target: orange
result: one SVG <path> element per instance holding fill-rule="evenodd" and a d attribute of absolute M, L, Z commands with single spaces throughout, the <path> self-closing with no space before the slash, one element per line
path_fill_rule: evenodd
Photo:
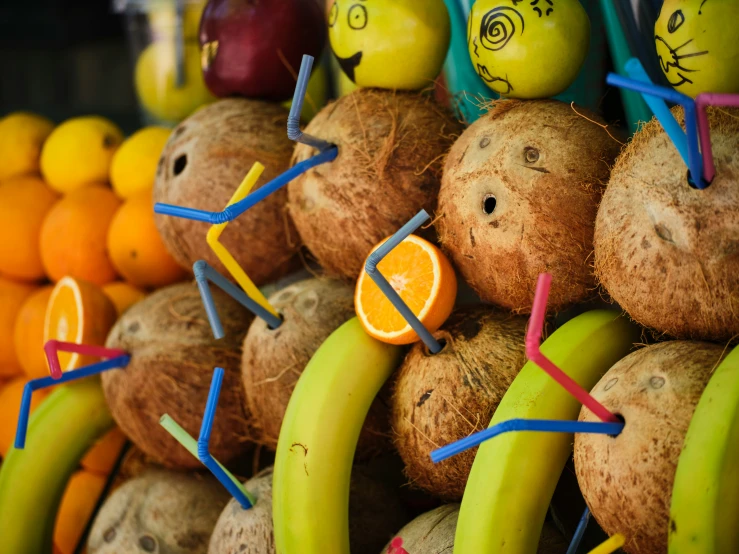
<path fill-rule="evenodd" d="M 102 287 L 103 291 L 113 303 L 116 309 L 117 315 L 119 316 L 132 305 L 140 301 L 146 296 L 145 292 L 126 282 L 121 281 L 107 284 Z"/>
<path fill-rule="evenodd" d="M 20 365 L 28 378 L 38 378 L 48 376 L 48 368 L 45 353 L 43 349 L 44 343 L 44 327 L 45 315 L 52 291 L 54 286 L 46 286 L 37 290 L 26 299 L 17 315 L 13 336 L 16 354 Z"/>
<path fill-rule="evenodd" d="M 40 239 L 41 255 L 44 267 L 51 280 L 56 281 L 67 275 L 101 285 L 113 281 L 116 277 L 115 270 L 108 257 L 106 249 L 106 240 L 109 227 L 115 213 L 120 205 L 120 201 L 109 187 L 95 185 L 78 190 L 61 199 L 49 212 L 42 226 Z"/>
<path fill-rule="evenodd" d="M 25 176 L 12 179 L 0 185 L 0 258 L 0 273 L 19 280 L 35 281 L 45 277 L 39 249 L 39 238 L 42 224 L 47 213 L 57 200 L 57 196 L 40 178 L 33 176 Z"/>
<path fill-rule="evenodd" d="M 44 342 L 53 339 L 80 344 L 104 346 L 109 331 L 117 317 L 115 306 L 99 287 L 90 283 L 69 277 L 65 277 L 58 282 L 51 293 L 44 323 Z M 58 356 L 62 371 L 67 371 L 93 363 L 99 360 L 75 353 L 59 352 Z"/>
<path fill-rule="evenodd" d="M 146 288 L 162 287 L 185 279 L 186 273 L 169 254 L 164 245 L 155 225 L 152 195 L 151 190 L 136 195 L 125 201 L 114 217 L 108 232 L 108 250 L 114 266 L 119 273 L 133 285 Z"/>
<path fill-rule="evenodd" d="M 457 280 L 453 267 L 447 258 L 436 246 L 414 235 L 410 235 L 378 264 L 378 269 L 413 312 L 430 332 L 436 331 L 451 314 L 457 294 Z M 363 269 L 358 279 L 355 295 L 355 306 L 358 318 L 369 335 L 384 342 L 401 345 L 416 342 L 420 338 Z"/>
<path fill-rule="evenodd" d="M 24 377 L 19 377 L 7 383 L 0 391 L 0 455 L 5 456 L 10 448 L 14 445 L 16 430 L 24 387 L 27 381 Z M 34 392 L 32 396 L 30 413 L 33 413 L 35 410 L 50 393 L 51 389 L 42 389 Z"/>
<path fill-rule="evenodd" d="M 57 513 L 54 534 L 54 546 L 60 554 L 73 554 L 92 515 L 96 505 L 104 489 L 106 481 L 105 477 L 83 470 L 74 473 L 68 482 Z"/>
<path fill-rule="evenodd" d="M 0 379 L 14 376 L 20 374 L 22 370 L 17 357 L 13 340 L 13 334 L 16 318 L 26 298 L 30 296 L 36 287 L 30 285 L 18 283 L 0 277 Z"/>
<path fill-rule="evenodd" d="M 114 427 L 99 440 L 92 447 L 81 461 L 82 467 L 91 472 L 104 476 L 109 475 L 126 441 L 126 437 L 118 427 Z"/>

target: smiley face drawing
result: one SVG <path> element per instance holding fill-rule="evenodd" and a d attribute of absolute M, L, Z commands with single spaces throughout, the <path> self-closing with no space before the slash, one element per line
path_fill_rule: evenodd
<path fill-rule="evenodd" d="M 678 91 L 694 98 L 702 92 L 739 93 L 739 0 L 665 0 L 655 27 L 654 36 L 657 53 L 662 70 L 669 83 Z"/>
<path fill-rule="evenodd" d="M 450 19 L 443 0 L 334 0 L 328 13 L 329 36 L 332 50 L 343 72 L 358 86 L 406 90 L 418 90 L 430 85 L 440 72 L 449 46 L 450 34 Z"/>
<path fill-rule="evenodd" d="M 472 63 L 478 74 L 488 87 L 504 96 L 514 98 L 544 98 L 556 95 L 563 91 L 575 80 L 587 53 L 590 37 L 590 23 L 586 13 L 578 0 L 477 0 L 472 8 L 468 22 L 468 47 Z"/>

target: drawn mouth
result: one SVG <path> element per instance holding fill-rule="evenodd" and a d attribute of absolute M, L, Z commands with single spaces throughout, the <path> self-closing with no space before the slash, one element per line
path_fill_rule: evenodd
<path fill-rule="evenodd" d="M 360 51 L 350 57 L 346 58 L 342 58 L 337 55 L 335 51 L 333 52 L 341 68 L 351 81 L 355 83 L 355 69 L 361 62 L 363 53 Z"/>
<path fill-rule="evenodd" d="M 510 82 L 505 78 L 492 75 L 489 71 L 483 64 L 477 64 L 477 72 L 480 77 L 487 83 L 502 82 L 508 87 L 506 91 L 500 93 L 502 94 L 509 94 L 514 88 Z"/>
<path fill-rule="evenodd" d="M 708 51 L 700 51 L 680 54 L 680 50 L 692 42 L 692 39 L 673 49 L 666 40 L 658 35 L 654 35 L 658 45 L 658 57 L 660 65 L 668 81 L 674 88 L 686 83 L 694 83 L 685 73 L 694 73 L 700 71 L 697 69 L 691 69 L 684 66 L 684 60 L 705 55 L 709 53 Z M 666 60 L 660 52 L 659 42 L 669 51 L 669 58 Z M 677 81 L 675 78 L 673 74 L 677 74 Z"/>

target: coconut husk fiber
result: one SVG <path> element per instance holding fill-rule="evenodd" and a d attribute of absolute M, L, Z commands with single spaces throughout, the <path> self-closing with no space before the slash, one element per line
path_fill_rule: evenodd
<path fill-rule="evenodd" d="M 394 442 L 406 466 L 405 471 L 412 484 L 446 500 L 458 500 L 462 498 L 477 449 L 471 449 L 437 464 L 430 459 L 431 451 L 487 427 L 501 399 L 526 361 L 524 338 L 528 318 L 502 312 L 490 306 L 475 306 L 456 311 L 434 337 L 445 342 L 444 350 L 432 356 L 423 344 L 417 343 L 410 351 L 398 371 L 391 404 Z"/>
<path fill-rule="evenodd" d="M 294 180 L 288 186 L 290 212 L 303 242 L 327 272 L 350 279 L 356 279 L 372 246 L 395 232 L 422 208 L 431 213 L 435 210 L 444 156 L 463 126 L 429 97 L 418 94 L 375 89 L 360 89 L 323 108 L 306 128 L 306 132 L 336 144 L 340 150 L 335 161 L 319 166 Z M 302 161 L 317 153 L 310 147 L 299 143 L 295 149 L 294 162 Z"/>
<path fill-rule="evenodd" d="M 242 306 L 215 287 L 211 289 L 225 335 L 224 339 L 214 339 L 197 286 L 193 283 L 183 283 L 158 290 L 125 312 L 110 332 L 106 343 L 108 347 L 125 349 L 132 357 L 126 368 L 107 371 L 102 376 L 102 384 L 107 403 L 119 427 L 145 454 L 164 466 L 171 468 L 201 468 L 202 464 L 174 439 L 159 423 L 161 416 L 167 413 L 193 437 L 198 436 L 215 366 L 222 367 L 225 372 L 210 442 L 210 452 L 222 463 L 227 464 L 246 452 L 250 448 L 252 435 L 240 375 L 241 344 L 253 316 Z"/>
<path fill-rule="evenodd" d="M 654 119 L 641 128 L 618 159 L 599 210 L 595 230 L 595 268 L 598 278 L 613 299 L 636 321 L 657 331 L 679 338 L 722 341 L 739 335 L 739 168 L 739 109 L 720 109 L 708 108 L 716 176 L 708 188 L 701 190 L 689 186 L 685 164 L 659 123 Z M 678 121 L 683 122 L 683 109 L 672 110 Z"/>
<path fill-rule="evenodd" d="M 469 127 L 455 143 L 446 160 L 436 223 L 442 245 L 464 278 L 482 299 L 517 312 L 530 313 L 538 275 L 545 271 L 554 275 L 548 304 L 552 310 L 559 310 L 595 295 L 596 286 L 592 268 L 592 242 L 597 208 L 613 162 L 620 151 L 621 143 L 600 117 L 582 108 L 552 100 L 506 100 L 493 103 L 489 111 Z"/>
<path fill-rule="evenodd" d="M 289 168 L 293 145 L 286 133 L 288 110 L 277 104 L 248 99 L 231 98 L 218 101 L 199 110 L 175 128 L 160 158 L 154 190 L 154 201 L 212 211 L 222 211 L 254 163 L 259 161 L 265 169 L 253 190 L 257 189 Z M 286 212 L 287 192 L 283 187 L 228 224 L 220 240 L 257 286 L 276 280 L 295 269 L 299 264 L 296 254 L 299 248 L 299 239 Z M 210 224 L 157 214 L 154 219 L 167 249 L 177 262 L 190 272 L 195 261 L 203 259 L 224 274 L 229 275 L 205 240 Z"/>

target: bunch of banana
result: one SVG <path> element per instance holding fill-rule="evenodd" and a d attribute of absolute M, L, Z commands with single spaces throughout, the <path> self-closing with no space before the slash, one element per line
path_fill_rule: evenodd
<path fill-rule="evenodd" d="M 516 432 L 502 435 L 479 446 L 463 497 L 455 540 L 454 554 L 536 553 L 541 531 L 550 501 L 561 473 L 572 451 L 573 438 L 571 434 L 536 432 Z M 639 329 L 614 311 L 594 310 L 576 317 L 554 332 L 541 346 L 541 352 L 585 389 L 589 391 L 612 365 L 627 354 L 639 337 Z M 506 393 L 494 415 L 491 425 L 516 418 L 577 420 L 581 405 L 544 371 L 532 362 L 527 362 Z"/>
<path fill-rule="evenodd" d="M 105 401 L 98 376 L 85 379 L 60 386 L 47 398 L 31 416 L 25 448 L 21 450 L 11 449 L 0 468 L 0 552 L 7 554 L 39 554 L 52 552 L 53 534 L 57 510 L 70 477 L 87 451 L 114 423 Z"/>
<path fill-rule="evenodd" d="M 277 554 L 349 554 L 348 510 L 351 468 L 360 432 L 372 402 L 382 386 L 401 361 L 403 349 L 380 342 L 366 334 L 357 318 L 353 318 L 334 331 L 316 352 L 299 379 L 288 405 L 278 440 L 273 481 L 273 516 Z"/>

